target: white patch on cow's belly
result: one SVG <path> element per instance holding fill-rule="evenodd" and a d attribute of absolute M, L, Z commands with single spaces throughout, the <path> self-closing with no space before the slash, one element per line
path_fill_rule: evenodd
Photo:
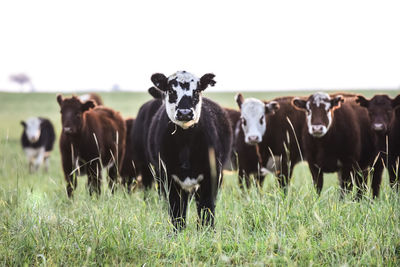
<path fill-rule="evenodd" d="M 200 182 L 204 179 L 204 175 L 200 174 L 197 178 L 194 178 L 186 177 L 184 181 L 181 181 L 178 176 L 177 176 L 173 174 L 171 175 L 174 181 L 184 190 L 190 193 L 194 191 L 197 191 L 200 186 Z"/>

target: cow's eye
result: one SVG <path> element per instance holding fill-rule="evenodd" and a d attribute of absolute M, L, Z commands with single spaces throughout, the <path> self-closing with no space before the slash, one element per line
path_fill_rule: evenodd
<path fill-rule="evenodd" d="M 261 116 L 260 121 L 261 126 L 262 125 L 264 121 L 264 116 Z"/>
<path fill-rule="evenodd" d="M 242 118 L 242 123 L 245 127 L 247 125 L 246 120 L 247 119 Z"/>

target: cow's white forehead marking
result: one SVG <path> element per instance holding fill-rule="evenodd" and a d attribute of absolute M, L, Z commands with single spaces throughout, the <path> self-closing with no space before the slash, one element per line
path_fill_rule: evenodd
<path fill-rule="evenodd" d="M 173 87 L 174 89 L 187 90 L 182 88 L 181 87 L 179 83 L 189 83 L 189 90 L 190 92 L 185 94 L 187 95 L 191 94 L 191 91 L 197 89 L 197 87 L 199 80 L 196 76 L 188 72 L 183 71 L 179 71 L 168 77 L 168 82 L 175 79 L 178 83 L 178 85 L 173 85 Z"/>
<path fill-rule="evenodd" d="M 248 118 L 246 117 L 251 117 L 258 116 L 258 117 L 254 118 L 258 120 L 259 118 L 259 115 L 263 115 L 265 112 L 265 104 L 261 101 L 257 99 L 253 98 L 248 98 L 242 103 L 241 110 L 242 116 Z"/>
<path fill-rule="evenodd" d="M 83 103 L 89 100 L 90 99 L 90 95 L 89 94 L 85 94 L 83 95 L 82 95 L 78 97 L 82 103 Z"/>
<path fill-rule="evenodd" d="M 330 102 L 330 96 L 326 93 L 320 92 L 316 92 L 318 93 L 313 94 L 313 104 L 315 104 L 318 108 L 321 104 L 325 104 L 326 107 Z"/>
<path fill-rule="evenodd" d="M 39 130 L 41 122 L 41 120 L 39 118 L 35 117 L 30 117 L 32 118 L 28 118 L 25 123 L 26 123 L 27 127 L 27 129 L 35 130 Z"/>

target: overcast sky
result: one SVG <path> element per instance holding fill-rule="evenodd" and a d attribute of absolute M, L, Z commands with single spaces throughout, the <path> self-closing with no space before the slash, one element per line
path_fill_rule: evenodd
<path fill-rule="evenodd" d="M 207 72 L 216 74 L 216 89 L 240 91 L 246 90 L 380 88 L 400 88 L 400 1 L 353 1 L 349 0 L 321 1 L 221 1 L 215 0 L 187 1 L 151 1 L 114 1 L 84 0 L 73 1 L 37 0 L 33 1 L 1 0 L 0 7 L 0 89 L 16 90 L 20 87 L 10 82 L 9 75 L 22 72 L 30 76 L 37 90 L 56 91 L 91 89 L 110 89 L 117 83 L 122 89 L 145 90 L 151 85 L 150 79 L 151 73 L 162 72 L 168 76 L 178 70 L 186 70 L 200 76 Z"/>

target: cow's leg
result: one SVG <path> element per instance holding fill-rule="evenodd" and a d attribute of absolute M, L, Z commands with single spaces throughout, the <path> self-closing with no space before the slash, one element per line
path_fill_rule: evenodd
<path fill-rule="evenodd" d="M 247 189 L 248 188 L 250 187 L 250 178 L 249 176 L 241 166 L 239 166 L 238 177 L 239 186 L 242 190 L 244 188 L 243 185 L 243 181 L 245 181 Z"/>
<path fill-rule="evenodd" d="M 168 193 L 169 214 L 171 218 L 171 220 L 175 230 L 178 231 L 184 229 L 186 226 L 186 213 L 188 202 L 189 194 L 183 190 L 178 189 L 176 185 L 172 184 Z"/>
<path fill-rule="evenodd" d="M 390 184 L 391 187 L 398 191 L 399 187 L 400 177 L 400 166 L 399 168 L 400 162 L 400 158 L 392 155 L 389 155 L 388 162 L 388 169 Z"/>
<path fill-rule="evenodd" d="M 154 178 L 152 172 L 151 174 L 150 167 L 148 166 L 142 165 L 140 166 L 140 170 L 142 177 L 142 182 L 145 189 L 147 190 L 151 188 L 153 181 Z"/>
<path fill-rule="evenodd" d="M 383 162 L 381 156 L 377 161 L 374 167 L 374 170 L 372 179 L 372 183 L 371 183 L 373 198 L 375 198 L 379 196 L 380 187 L 382 179 L 382 175 L 384 168 Z"/>
<path fill-rule="evenodd" d="M 101 192 L 101 178 L 102 180 L 100 164 L 96 161 L 90 163 L 87 168 L 88 182 L 89 192 L 91 196 L 93 193 L 94 192 L 99 195 Z"/>
<path fill-rule="evenodd" d="M 112 195 L 115 191 L 115 189 L 117 181 L 118 176 L 118 172 L 116 164 L 114 164 L 108 169 L 109 185 L 108 183 L 110 190 L 111 188 Z"/>
<path fill-rule="evenodd" d="M 286 194 L 287 190 L 289 175 L 289 166 L 288 161 L 284 156 L 281 162 L 281 169 L 279 173 L 278 174 L 278 181 L 280 186 L 284 191 Z"/>
<path fill-rule="evenodd" d="M 344 197 L 344 194 L 352 191 L 353 185 L 351 175 L 353 174 L 355 174 L 351 172 L 352 168 L 353 167 L 345 166 L 340 170 L 339 170 L 338 174 L 340 182 L 341 192 L 341 197 Z"/>
<path fill-rule="evenodd" d="M 49 156 L 50 158 L 49 152 L 46 152 L 44 160 L 44 170 L 47 174 L 48 173 L 49 165 Z"/>
<path fill-rule="evenodd" d="M 73 198 L 73 192 L 77 185 L 76 173 L 74 172 L 73 174 L 74 158 L 71 151 L 71 146 L 62 142 L 61 141 L 60 146 L 62 151 L 61 155 L 62 161 L 62 165 L 65 179 L 67 184 L 66 187 L 67 194 L 69 198 Z"/>
<path fill-rule="evenodd" d="M 39 150 L 37 155 L 34 161 L 34 167 L 35 171 L 37 171 L 42 163 L 44 162 L 45 154 L 45 148 L 43 147 L 42 146 Z"/>
<path fill-rule="evenodd" d="M 314 165 L 309 163 L 309 168 L 312 175 L 314 185 L 316 188 L 317 193 L 320 194 L 322 190 L 323 186 L 323 174 L 322 170 Z"/>
<path fill-rule="evenodd" d="M 215 207 L 215 197 L 212 196 L 212 192 L 206 191 L 207 190 L 203 190 L 200 192 L 196 193 L 196 200 L 198 216 L 198 225 L 205 226 L 209 226 L 214 227 Z"/>

